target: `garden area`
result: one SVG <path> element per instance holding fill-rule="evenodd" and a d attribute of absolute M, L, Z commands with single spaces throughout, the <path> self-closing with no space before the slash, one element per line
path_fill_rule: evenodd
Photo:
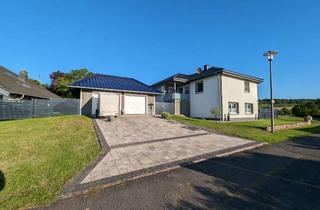
<path fill-rule="evenodd" d="M 58 116 L 60 117 L 43 118 L 9 121 L 0 121 L 0 158 L 0 181 L 1 185 L 0 190 L 0 209 L 10 209 L 27 208 L 41 206 L 49 204 L 56 199 L 61 192 L 64 185 L 91 161 L 95 159 L 96 155 L 100 152 L 100 148 L 96 136 L 91 119 L 80 116 Z"/>
<path fill-rule="evenodd" d="M 175 115 L 171 115 L 166 118 L 168 119 L 177 121 L 183 123 L 197 126 L 209 129 L 217 133 L 235 136 L 270 143 L 274 143 L 284 141 L 289 139 L 296 138 L 309 135 L 313 133 L 320 133 L 320 121 L 313 120 L 312 125 L 310 125 L 298 128 L 276 131 L 275 133 L 271 133 L 266 130 L 266 126 L 270 125 L 270 120 L 266 119 L 261 120 L 238 122 L 221 122 L 210 120 L 203 119 L 199 119 Z M 281 125 L 299 122 L 303 122 L 304 119 L 299 117 L 285 116 L 279 116 L 279 118 L 275 120 L 275 125 Z"/>

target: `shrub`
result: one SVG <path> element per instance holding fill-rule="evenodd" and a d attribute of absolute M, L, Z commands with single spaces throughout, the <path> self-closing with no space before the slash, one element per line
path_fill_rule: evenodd
<path fill-rule="evenodd" d="M 168 119 L 169 118 L 171 114 L 168 112 L 162 112 L 161 114 L 161 118 Z"/>
<path fill-rule="evenodd" d="M 313 116 L 318 115 L 320 114 L 320 105 L 317 100 L 317 102 L 310 102 L 299 104 L 293 107 L 292 112 L 294 115 L 299 116 L 305 116 L 309 115 Z"/>
<path fill-rule="evenodd" d="M 217 107 L 213 107 L 210 111 L 215 118 L 220 118 L 221 113 L 219 108 Z"/>
<path fill-rule="evenodd" d="M 284 107 L 280 110 L 278 110 L 278 114 L 281 115 L 291 115 L 292 114 L 291 110 L 285 107 Z"/>

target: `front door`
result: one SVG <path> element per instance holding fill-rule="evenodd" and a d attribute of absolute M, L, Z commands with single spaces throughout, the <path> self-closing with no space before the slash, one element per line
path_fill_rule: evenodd
<path fill-rule="evenodd" d="M 92 115 L 96 116 L 94 115 L 96 115 L 96 110 L 98 109 L 99 99 L 99 94 L 97 93 L 92 93 Z"/>

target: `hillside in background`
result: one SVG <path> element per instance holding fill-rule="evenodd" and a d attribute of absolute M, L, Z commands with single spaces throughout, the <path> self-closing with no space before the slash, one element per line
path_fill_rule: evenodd
<path fill-rule="evenodd" d="M 276 109 L 280 109 L 284 108 L 291 109 L 296 105 L 303 104 L 309 102 L 315 102 L 320 99 L 273 99 L 275 100 L 275 104 L 274 104 Z M 270 99 L 259 99 L 259 108 L 266 108 L 270 107 Z"/>

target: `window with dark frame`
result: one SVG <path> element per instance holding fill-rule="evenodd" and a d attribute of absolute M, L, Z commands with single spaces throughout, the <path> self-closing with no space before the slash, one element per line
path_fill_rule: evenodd
<path fill-rule="evenodd" d="M 185 86 L 184 87 L 184 94 L 189 94 L 189 85 Z"/>
<path fill-rule="evenodd" d="M 195 85 L 195 92 L 196 94 L 203 93 L 204 90 L 203 81 L 199 82 L 196 82 Z"/>
<path fill-rule="evenodd" d="M 245 114 L 253 114 L 253 104 L 251 103 L 245 103 Z"/>
<path fill-rule="evenodd" d="M 249 81 L 245 81 L 244 84 L 244 91 L 248 93 L 250 92 L 250 85 Z"/>
<path fill-rule="evenodd" d="M 228 104 L 228 108 L 229 114 L 238 114 L 239 112 L 239 103 L 235 102 L 229 102 Z"/>

